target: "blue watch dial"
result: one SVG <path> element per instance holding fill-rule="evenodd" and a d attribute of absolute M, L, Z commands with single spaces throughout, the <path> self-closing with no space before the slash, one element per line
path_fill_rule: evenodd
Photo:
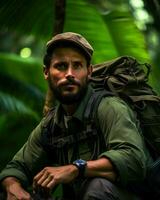
<path fill-rule="evenodd" d="M 78 178 L 79 177 L 83 177 L 84 175 L 85 170 L 87 163 L 85 160 L 79 159 L 77 161 L 76 159 L 73 163 L 73 165 L 74 165 L 78 168 L 79 172 Z"/>

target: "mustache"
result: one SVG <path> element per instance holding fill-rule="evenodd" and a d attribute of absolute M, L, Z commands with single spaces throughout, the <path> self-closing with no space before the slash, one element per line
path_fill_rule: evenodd
<path fill-rule="evenodd" d="M 65 79 L 61 80 L 59 84 L 62 85 L 67 85 L 71 84 L 78 85 L 78 86 L 81 85 L 81 84 L 79 80 L 72 77 L 68 77 Z"/>

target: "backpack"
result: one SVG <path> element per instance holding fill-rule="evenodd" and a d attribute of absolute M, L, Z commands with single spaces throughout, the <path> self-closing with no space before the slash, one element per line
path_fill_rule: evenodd
<path fill-rule="evenodd" d="M 140 64 L 135 58 L 128 56 L 122 56 L 110 61 L 99 64 L 94 65 L 92 75 L 90 79 L 90 83 L 96 91 L 101 90 L 102 88 L 113 93 L 114 95 L 119 97 L 123 99 L 130 106 L 137 116 L 140 122 L 140 125 L 147 145 L 154 159 L 158 158 L 160 155 L 160 132 L 159 134 L 160 126 L 160 98 L 150 85 L 148 84 L 148 80 L 151 69 L 150 65 L 146 63 Z"/>

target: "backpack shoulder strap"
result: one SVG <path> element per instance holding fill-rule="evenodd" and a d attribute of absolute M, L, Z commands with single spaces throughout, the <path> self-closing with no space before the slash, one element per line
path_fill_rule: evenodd
<path fill-rule="evenodd" d="M 103 97 L 111 96 L 115 96 L 113 93 L 101 88 L 102 89 L 95 90 L 91 96 L 86 107 L 84 115 L 84 118 L 86 129 L 87 134 L 88 132 L 96 135 L 96 142 L 97 142 L 95 146 L 94 147 L 94 152 L 95 152 L 99 153 L 104 151 L 106 148 L 106 144 L 104 139 L 104 135 L 102 133 L 99 122 L 97 111 L 98 111 L 98 107 Z M 95 158 L 97 158 L 98 154 L 96 154 Z M 93 144 L 92 145 L 93 147 Z"/>
<path fill-rule="evenodd" d="M 114 94 L 113 93 L 102 88 L 97 88 L 99 89 L 95 89 L 89 100 L 85 110 L 84 117 L 85 120 L 88 121 L 95 118 L 96 117 L 96 113 L 100 102 L 101 102 L 102 98 L 108 96 L 114 96 Z"/>

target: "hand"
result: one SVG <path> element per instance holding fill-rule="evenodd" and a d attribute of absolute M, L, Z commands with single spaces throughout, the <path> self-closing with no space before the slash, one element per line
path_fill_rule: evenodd
<path fill-rule="evenodd" d="M 51 191 L 55 186 L 61 183 L 68 183 L 74 180 L 78 175 L 78 170 L 76 166 L 72 165 L 65 165 L 67 166 L 53 167 L 46 167 L 35 176 L 33 180 L 33 189 L 35 190 L 38 188 L 44 189 L 47 192 Z"/>
<path fill-rule="evenodd" d="M 7 196 L 7 200 L 30 200 L 32 199 L 29 193 L 24 190 L 21 186 L 19 182 L 19 181 L 14 178 L 11 178 L 9 177 L 5 179 L 4 180 L 2 183 L 2 184 L 6 191 Z"/>

